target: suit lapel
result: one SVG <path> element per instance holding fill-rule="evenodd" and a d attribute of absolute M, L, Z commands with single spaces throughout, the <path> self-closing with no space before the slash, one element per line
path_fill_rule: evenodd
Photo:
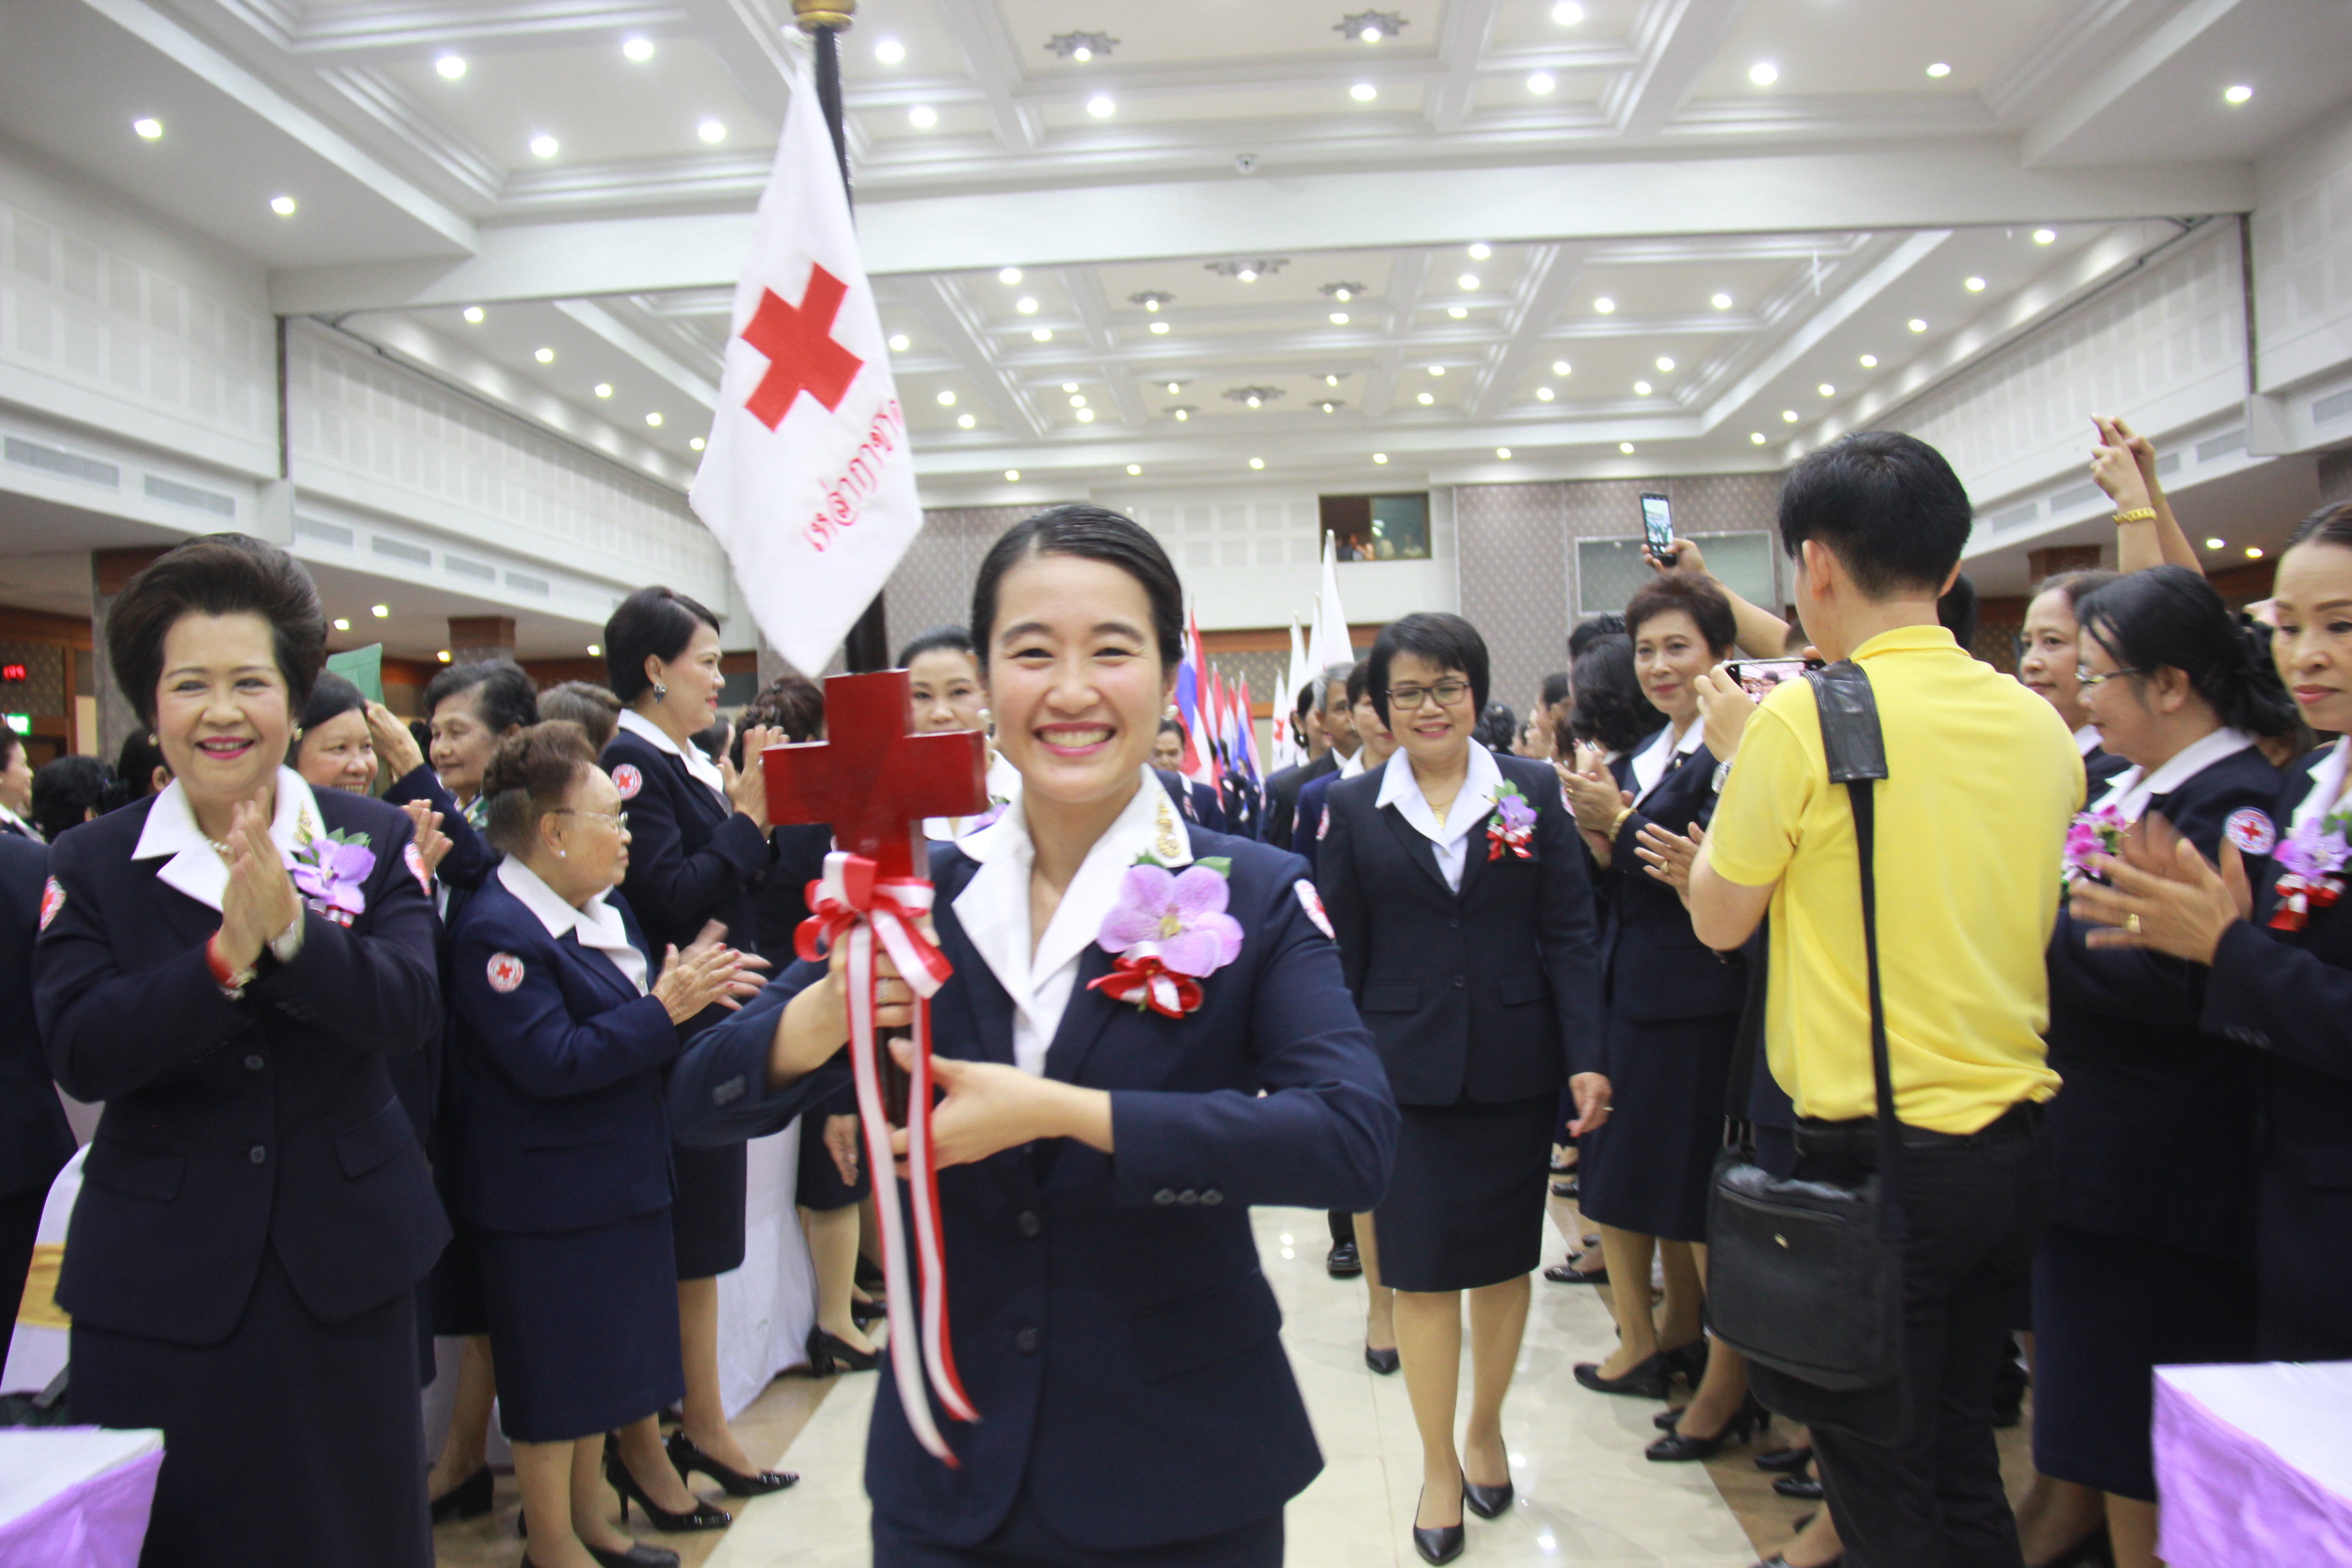
<path fill-rule="evenodd" d="M 955 989 L 966 1009 L 973 1040 L 977 1042 L 980 1058 L 1009 1065 L 1014 1061 L 1012 1041 L 1013 1016 L 1013 1002 L 953 910 L 953 898 L 968 885 L 976 867 L 959 857 L 961 873 L 940 880 L 934 905 L 934 918 L 942 951 L 954 969 Z"/>
<path fill-rule="evenodd" d="M 1393 805 L 1378 807 L 1376 813 L 1399 842 L 1408 859 L 1420 867 L 1433 880 L 1440 892 L 1450 899 L 1454 896 L 1438 866 L 1434 845 L 1402 816 L 1401 811 Z M 1327 812 L 1330 803 L 1327 794 L 1326 805 Z"/>
<path fill-rule="evenodd" d="M 221 924 L 220 912 L 163 879 L 159 873 L 168 862 L 161 858 L 140 863 L 167 896 L 156 900 L 174 936 L 186 945 L 194 946 L 206 942 Z"/>
<path fill-rule="evenodd" d="M 576 931 L 566 931 L 556 939 L 556 946 L 569 963 L 587 976 L 589 983 L 602 992 L 625 1001 L 634 1001 L 640 994 L 613 962 L 601 952 L 585 947 L 579 942 Z M 537 917 L 525 910 L 526 915 L 535 921 Z"/>
<path fill-rule="evenodd" d="M 1101 992 L 1090 988 L 1093 982 L 1110 973 L 1112 964 L 1109 955 L 1097 944 L 1089 944 L 1081 956 L 1073 989 L 1045 1059 L 1045 1077 L 1061 1081 L 1076 1082 L 1088 1055 L 1119 1005 Z"/>

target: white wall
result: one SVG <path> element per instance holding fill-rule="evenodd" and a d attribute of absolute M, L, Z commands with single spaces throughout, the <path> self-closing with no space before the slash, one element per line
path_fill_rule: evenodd
<path fill-rule="evenodd" d="M 2255 276 L 2255 338 L 2259 392 L 2253 410 L 2257 445 L 2267 450 L 2294 451 L 2352 441 L 2352 108 L 2306 131 L 2258 163 L 2259 206 L 2251 222 Z"/>

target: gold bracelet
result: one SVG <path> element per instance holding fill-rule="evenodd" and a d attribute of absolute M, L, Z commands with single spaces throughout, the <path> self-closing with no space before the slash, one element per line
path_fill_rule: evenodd
<path fill-rule="evenodd" d="M 2116 512 L 2113 520 L 2118 524 L 2155 521 L 2158 515 L 2151 507 L 2142 507 L 2125 511 Z"/>
<path fill-rule="evenodd" d="M 1634 813 L 1634 806 L 1628 805 L 1622 807 L 1610 825 L 1605 837 L 1613 841 L 1624 824 Z"/>

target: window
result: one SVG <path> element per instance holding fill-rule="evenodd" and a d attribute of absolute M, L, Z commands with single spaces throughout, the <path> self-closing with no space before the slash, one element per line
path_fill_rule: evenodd
<path fill-rule="evenodd" d="M 1577 616 L 1610 612 L 1622 613 L 1632 595 L 1654 574 L 1643 556 L 1643 542 L 1638 536 L 1620 539 L 1580 539 L 1576 541 Z M 1776 611 L 1780 601 L 1775 583 L 1771 534 L 1756 531 L 1690 536 L 1705 554 L 1709 572 L 1730 589 L 1760 607 Z"/>
<path fill-rule="evenodd" d="M 1431 553 L 1427 492 L 1362 496 L 1320 496 L 1320 528 L 1336 537 L 1338 560 L 1347 562 L 1429 559 Z"/>

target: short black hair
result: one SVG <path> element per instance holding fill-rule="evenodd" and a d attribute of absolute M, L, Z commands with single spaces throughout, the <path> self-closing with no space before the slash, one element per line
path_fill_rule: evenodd
<path fill-rule="evenodd" d="M 166 636 L 187 615 L 256 614 L 270 626 L 276 664 L 288 687 L 289 717 L 301 712 L 326 658 L 327 620 L 309 573 L 279 546 L 241 533 L 222 532 L 193 538 L 160 557 L 134 575 L 112 603 L 105 619 L 109 655 L 118 685 L 143 724 L 153 725 Z"/>
<path fill-rule="evenodd" d="M 1624 634 L 1627 630 L 1623 616 L 1612 611 L 1590 616 L 1570 631 L 1568 643 L 1571 666 L 1601 637 Z"/>
<path fill-rule="evenodd" d="M 1659 726 L 1660 716 L 1643 690 L 1636 674 L 1630 636 L 1611 632 L 1591 638 L 1575 662 L 1573 673 L 1573 701 L 1568 731 L 1572 738 L 1613 752 L 1623 752 Z"/>
<path fill-rule="evenodd" d="M 1369 674 L 1369 661 L 1360 661 L 1350 668 L 1346 681 L 1347 702 L 1351 709 L 1365 697 Z"/>
<path fill-rule="evenodd" d="M 899 668 L 908 668 L 916 658 L 926 653 L 943 650 L 960 652 L 979 661 L 971 633 L 962 626 L 950 624 L 932 627 L 911 639 L 900 649 L 897 662 Z"/>
<path fill-rule="evenodd" d="M 2194 568 L 2164 563 L 2121 576 L 2082 599 L 2076 611 L 2084 634 L 2095 639 L 2121 668 L 2141 675 L 2167 668 L 2179 668 L 2224 725 L 2264 737 L 2292 734 L 2298 716 L 2269 655 L 2265 638 L 2238 625 L 2216 588 Z"/>
<path fill-rule="evenodd" d="M 992 546 L 980 566 L 973 591 L 971 631 L 979 665 L 986 668 L 1003 579 L 1014 564 L 1034 555 L 1060 554 L 1098 561 L 1129 574 L 1145 592 L 1162 670 L 1172 670 L 1182 659 L 1182 588 L 1174 566 L 1158 540 L 1130 518 L 1107 509 L 1079 502 L 1053 507 L 1009 528 Z"/>
<path fill-rule="evenodd" d="M 1470 683 L 1474 713 L 1483 713 L 1488 699 L 1489 657 L 1483 638 L 1470 623 L 1458 616 L 1443 613 L 1415 613 L 1385 626 L 1375 640 L 1367 660 L 1367 687 L 1383 725 L 1391 727 L 1388 696 L 1390 665 L 1397 654 L 1413 654 L 1443 670 L 1458 670 Z"/>
<path fill-rule="evenodd" d="M 1572 689 L 1571 676 L 1568 671 L 1559 671 L 1544 676 L 1539 691 L 1539 705 L 1548 711 L 1568 699 Z"/>
<path fill-rule="evenodd" d="M 364 711 L 367 699 L 352 682 L 331 671 L 322 671 L 315 680 L 310 699 L 302 707 L 297 725 L 298 745 L 299 736 L 349 711 Z"/>
<path fill-rule="evenodd" d="M 1800 559 L 1802 542 L 1813 539 L 1831 550 L 1862 593 L 1874 599 L 1886 599 L 1905 591 L 1939 595 L 1970 537 L 1972 510 L 1964 487 L 1940 451 L 1912 436 L 1894 432 L 1853 431 L 1798 460 L 1783 481 L 1777 521 L 1782 550 L 1792 559 Z"/>
<path fill-rule="evenodd" d="M 1174 733 L 1181 737 L 1187 732 L 1180 721 L 1172 717 L 1162 717 L 1159 723 L 1157 733 Z"/>
<path fill-rule="evenodd" d="M 1955 578 L 1952 587 L 1939 597 L 1937 604 L 1938 623 L 1951 632 L 1961 649 L 1966 651 L 1973 648 L 1979 623 L 1979 596 L 1970 578 L 1964 571 Z"/>
<path fill-rule="evenodd" d="M 2285 547 L 2290 550 L 2307 542 L 2352 549 L 2352 500 L 2324 506 L 2304 518 L 2292 531 Z"/>
<path fill-rule="evenodd" d="M 2074 613 L 2081 601 L 2100 587 L 2117 580 L 2124 574 L 2119 572 L 2096 568 L 2063 571 L 2048 575 L 2033 585 L 2028 595 L 2028 604 L 2048 591 L 2060 591 L 2064 597 L 2070 613 Z"/>
<path fill-rule="evenodd" d="M 142 729 L 136 729 L 125 738 L 113 770 L 114 780 L 104 808 L 109 811 L 145 799 L 155 792 L 152 783 L 156 768 L 163 768 L 168 775 L 170 768 L 154 736 Z"/>
<path fill-rule="evenodd" d="M 443 701 L 454 697 L 475 691 L 474 705 L 484 724 L 495 734 L 505 734 L 517 728 L 527 728 L 541 722 L 537 695 L 529 677 L 517 664 L 502 658 L 477 661 L 453 666 L 437 672 L 426 687 L 423 698 L 424 715 L 428 721 Z"/>
<path fill-rule="evenodd" d="M 29 817 L 43 837 L 53 844 L 61 833 L 86 821 L 90 811 L 103 810 L 112 783 L 107 766 L 97 758 L 70 753 L 45 763 L 36 773 L 32 781 Z"/>
<path fill-rule="evenodd" d="M 1643 623 L 1660 615 L 1678 611 L 1685 614 L 1718 660 L 1732 649 L 1737 640 L 1737 620 L 1727 595 L 1712 578 L 1693 572 L 1675 570 L 1655 575 L 1633 593 L 1623 616 L 1627 635 L 1637 638 Z"/>
<path fill-rule="evenodd" d="M 633 704 L 652 684 L 643 667 L 648 656 L 667 662 L 677 658 L 692 640 L 698 623 L 720 630 L 720 617 L 697 601 L 659 584 L 638 589 L 623 601 L 604 626 L 603 641 L 610 687 L 625 706 Z"/>

